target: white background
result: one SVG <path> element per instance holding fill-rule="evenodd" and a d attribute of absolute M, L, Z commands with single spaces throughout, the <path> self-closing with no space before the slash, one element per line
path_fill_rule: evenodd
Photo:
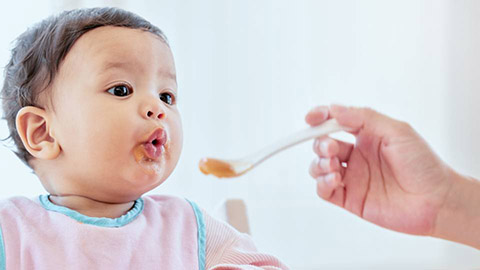
<path fill-rule="evenodd" d="M 408 269 L 417 268 L 454 269 L 480 267 L 479 252 L 471 248 L 431 238 L 409 236 L 381 229 L 317 198 L 315 192 L 315 182 L 308 176 L 308 166 L 314 156 L 309 142 L 280 154 L 239 179 L 222 181 L 202 175 L 197 168 L 198 159 L 205 156 L 233 158 L 242 156 L 305 126 L 303 119 L 307 111 L 315 105 L 337 103 L 372 107 L 393 117 L 410 122 L 444 160 L 463 173 L 480 178 L 478 103 L 480 99 L 480 1 L 299 1 L 213 1 L 17 1 L 0 4 L 0 63 L 3 67 L 8 61 L 11 42 L 31 24 L 63 9 L 109 5 L 119 6 L 139 14 L 161 28 L 168 37 L 176 59 L 180 96 L 179 104 L 184 124 L 184 150 L 177 169 L 167 182 L 151 192 L 174 194 L 190 198 L 211 211 L 225 198 L 242 198 L 246 201 L 253 236 L 260 250 L 273 253 L 295 269 Z M 19 195 L 32 196 L 45 192 L 35 177 L 6 147 L 0 147 L 0 197 Z M 4 120 L 0 127 L 0 136 L 6 137 L 8 133 Z"/>

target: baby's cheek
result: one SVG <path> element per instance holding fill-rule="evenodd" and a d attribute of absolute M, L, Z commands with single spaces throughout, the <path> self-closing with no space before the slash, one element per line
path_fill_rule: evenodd
<path fill-rule="evenodd" d="M 168 143 L 172 151 L 171 155 L 175 154 L 179 156 L 183 146 L 183 132 L 181 120 L 179 115 L 177 115 L 174 122 L 171 125 L 171 135 L 170 140 Z"/>
<path fill-rule="evenodd" d="M 100 156 L 105 160 L 112 162 L 120 158 L 124 158 L 128 155 L 131 155 L 132 147 L 132 142 L 126 142 L 116 139 L 112 136 L 111 138 L 106 138 L 99 140 L 98 138 L 93 149 L 91 149 L 93 153 L 92 154 Z"/>
<path fill-rule="evenodd" d="M 182 141 L 181 137 L 175 139 L 175 138 L 168 142 L 165 146 L 166 151 L 165 156 L 166 161 L 168 162 L 168 166 L 170 167 L 170 171 L 174 169 L 178 161 L 181 154 L 182 148 Z"/>

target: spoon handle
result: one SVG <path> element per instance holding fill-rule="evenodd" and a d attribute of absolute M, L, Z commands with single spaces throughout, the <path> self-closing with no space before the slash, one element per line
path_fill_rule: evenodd
<path fill-rule="evenodd" d="M 314 138 L 323 136 L 332 133 L 340 131 L 348 131 L 349 129 L 338 124 L 338 123 L 335 119 L 331 119 L 326 121 L 320 125 L 308 128 L 297 132 L 261 150 L 248 158 L 253 162 L 254 167 L 275 154 L 300 143 Z"/>

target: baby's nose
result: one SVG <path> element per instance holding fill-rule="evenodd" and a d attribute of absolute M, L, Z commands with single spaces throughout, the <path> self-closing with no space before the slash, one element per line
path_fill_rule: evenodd
<path fill-rule="evenodd" d="M 146 114 L 147 118 L 154 118 L 163 119 L 164 117 L 164 113 L 159 111 L 155 112 L 151 111 L 153 110 L 148 110 Z"/>

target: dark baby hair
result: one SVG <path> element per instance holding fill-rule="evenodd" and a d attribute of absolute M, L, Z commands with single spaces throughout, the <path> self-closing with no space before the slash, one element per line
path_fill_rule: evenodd
<path fill-rule="evenodd" d="M 142 30 L 153 33 L 159 37 L 168 45 L 168 41 L 162 31 L 143 18 L 133 13 L 117 8 L 106 7 L 104 8 L 93 8 L 65 11 L 57 15 L 51 16 L 30 28 L 17 38 L 11 53 L 11 58 L 4 70 L 4 83 L 1 94 L 4 117 L 7 121 L 10 134 L 5 140 L 12 139 L 16 148 L 15 154 L 28 166 L 32 168 L 29 161 L 33 156 L 26 150 L 17 132 L 16 123 L 16 115 L 22 107 L 31 106 L 42 107 L 38 102 L 39 95 L 51 85 L 57 73 L 61 63 L 75 42 L 85 33 L 96 28 L 104 26 L 116 26 Z"/>

